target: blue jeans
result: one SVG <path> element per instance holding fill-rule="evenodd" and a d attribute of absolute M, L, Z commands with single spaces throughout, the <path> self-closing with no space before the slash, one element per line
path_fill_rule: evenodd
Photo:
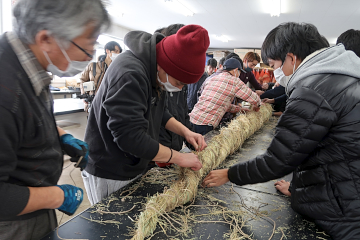
<path fill-rule="evenodd" d="M 204 135 L 212 130 L 213 130 L 213 126 L 205 125 L 200 125 L 192 124 L 193 128 L 193 131 L 202 135 Z"/>

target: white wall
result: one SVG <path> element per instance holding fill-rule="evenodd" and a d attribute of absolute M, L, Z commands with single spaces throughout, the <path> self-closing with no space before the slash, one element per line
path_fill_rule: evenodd
<path fill-rule="evenodd" d="M 1 34 L 7 31 L 12 31 L 12 2 L 9 0 L 0 0 L 0 34 Z"/>
<path fill-rule="evenodd" d="M 113 23 L 110 29 L 104 33 L 118 38 L 119 38 L 123 40 L 125 35 L 129 32 L 133 30 L 129 29 L 126 28 L 121 26 L 114 23 Z"/>

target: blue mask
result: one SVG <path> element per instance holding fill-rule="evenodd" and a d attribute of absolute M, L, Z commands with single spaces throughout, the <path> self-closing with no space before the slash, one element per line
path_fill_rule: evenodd
<path fill-rule="evenodd" d="M 253 69 L 249 67 L 248 68 L 248 64 L 247 62 L 247 66 L 244 70 L 247 72 L 252 72 Z"/>
<path fill-rule="evenodd" d="M 252 72 L 253 69 L 249 67 L 248 67 L 244 69 L 246 72 Z"/>

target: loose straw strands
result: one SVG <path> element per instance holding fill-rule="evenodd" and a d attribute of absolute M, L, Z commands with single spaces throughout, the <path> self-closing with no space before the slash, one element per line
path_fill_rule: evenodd
<path fill-rule="evenodd" d="M 216 168 L 230 155 L 240 148 L 244 141 L 261 128 L 264 123 L 272 116 L 272 108 L 270 104 L 263 104 L 258 112 L 251 112 L 239 115 L 236 119 L 232 120 L 228 127 L 220 129 L 220 134 L 212 138 L 206 149 L 199 153 L 199 158 L 202 162 L 203 166 L 201 170 L 195 172 L 188 168 L 180 168 L 178 180 L 173 183 L 169 189 L 164 189 L 163 193 L 152 196 L 147 203 L 145 209 L 140 215 L 136 224 L 137 228 L 132 240 L 141 240 L 148 236 L 152 235 L 156 228 L 158 221 L 158 217 L 164 213 L 171 211 L 177 207 L 185 204 L 193 200 L 197 194 L 198 186 L 202 179 L 212 170 Z"/>

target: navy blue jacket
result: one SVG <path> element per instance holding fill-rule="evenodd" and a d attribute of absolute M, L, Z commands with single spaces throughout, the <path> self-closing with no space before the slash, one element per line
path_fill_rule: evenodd
<path fill-rule="evenodd" d="M 205 72 L 204 73 L 198 82 L 192 84 L 188 84 L 188 94 L 187 99 L 188 109 L 190 113 L 197 102 L 198 100 L 198 92 L 200 88 L 206 79 L 206 78 L 210 76 Z"/>

